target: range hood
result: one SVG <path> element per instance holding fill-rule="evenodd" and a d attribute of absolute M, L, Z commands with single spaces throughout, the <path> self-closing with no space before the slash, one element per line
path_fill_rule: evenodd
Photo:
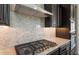
<path fill-rule="evenodd" d="M 42 8 L 39 7 L 34 4 L 14 4 L 16 5 L 12 5 L 12 10 L 18 13 L 30 16 L 43 17 L 47 17 L 51 15 L 52 15 L 54 14 L 47 11 Z"/>

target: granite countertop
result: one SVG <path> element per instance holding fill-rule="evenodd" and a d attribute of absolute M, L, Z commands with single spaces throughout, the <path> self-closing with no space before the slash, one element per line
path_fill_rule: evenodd
<path fill-rule="evenodd" d="M 67 44 L 70 40 L 57 37 L 55 38 L 53 38 L 55 39 L 51 41 L 54 42 L 58 45 L 54 47 L 48 49 L 43 52 L 42 52 L 37 55 L 45 55 L 54 50 L 65 44 Z M 0 50 L 0 55 L 16 55 L 16 52 L 14 47 L 11 48 Z"/>
<path fill-rule="evenodd" d="M 55 42 L 57 45 L 57 46 L 50 48 L 43 52 L 38 54 L 39 55 L 46 55 L 50 52 L 53 51 L 61 46 L 70 42 L 70 40 L 62 38 L 57 37 L 51 42 Z"/>

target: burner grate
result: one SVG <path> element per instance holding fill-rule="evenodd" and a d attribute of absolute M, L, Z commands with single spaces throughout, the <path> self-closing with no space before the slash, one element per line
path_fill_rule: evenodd
<path fill-rule="evenodd" d="M 18 55 L 31 55 L 40 53 L 46 50 L 46 49 L 50 49 L 48 48 L 53 47 L 57 45 L 56 43 L 45 40 L 40 40 L 32 42 L 19 45 L 15 46 L 16 52 Z"/>

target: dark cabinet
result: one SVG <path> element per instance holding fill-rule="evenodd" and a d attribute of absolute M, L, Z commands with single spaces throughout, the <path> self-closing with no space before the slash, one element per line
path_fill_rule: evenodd
<path fill-rule="evenodd" d="M 47 54 L 50 55 L 70 55 L 70 42 L 66 44 L 53 51 Z"/>
<path fill-rule="evenodd" d="M 45 27 L 51 27 L 52 25 L 52 16 L 49 15 L 48 17 L 45 17 Z M 44 7 L 44 9 L 50 12 L 52 12 L 52 4 L 45 4 Z"/>
<path fill-rule="evenodd" d="M 64 45 L 59 48 L 60 54 L 61 55 L 69 55 L 70 53 L 70 43 L 65 45 Z"/>
<path fill-rule="evenodd" d="M 7 4 L 0 4 L 0 25 L 9 25 L 10 17 L 10 6 Z"/>
<path fill-rule="evenodd" d="M 70 26 L 70 16 L 71 12 L 70 14 L 71 9 L 71 5 L 69 4 L 45 4 L 44 6 L 45 10 L 49 11 L 50 12 L 54 14 L 51 16 L 49 14 L 49 17 L 45 17 L 45 27 L 65 27 L 69 28 Z"/>
<path fill-rule="evenodd" d="M 61 27 L 62 25 L 62 10 L 63 10 L 62 6 L 58 5 L 57 6 L 57 15 L 58 13 L 57 18 L 57 27 Z"/>
<path fill-rule="evenodd" d="M 47 17 L 45 17 L 45 27 L 56 27 L 58 25 L 56 24 L 57 18 L 57 5 L 55 4 L 45 4 L 44 6 L 45 10 L 46 10 L 52 13 L 53 15 L 52 16 L 50 15 Z"/>
<path fill-rule="evenodd" d="M 58 12 L 58 15 L 57 18 L 58 16 L 57 23 L 58 24 L 57 27 L 65 27 L 69 28 L 70 24 L 70 6 L 72 5 L 68 4 L 60 4 L 57 6 L 58 10 L 57 8 Z"/>

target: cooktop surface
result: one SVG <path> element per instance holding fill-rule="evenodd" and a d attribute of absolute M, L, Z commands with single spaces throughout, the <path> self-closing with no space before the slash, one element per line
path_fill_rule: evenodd
<path fill-rule="evenodd" d="M 47 49 L 48 49 L 57 45 L 56 43 L 48 41 L 49 40 L 42 39 L 44 40 L 40 40 L 27 43 L 23 44 L 22 44 L 15 46 L 16 52 L 18 55 L 35 55 L 39 53 L 43 52 Z"/>

